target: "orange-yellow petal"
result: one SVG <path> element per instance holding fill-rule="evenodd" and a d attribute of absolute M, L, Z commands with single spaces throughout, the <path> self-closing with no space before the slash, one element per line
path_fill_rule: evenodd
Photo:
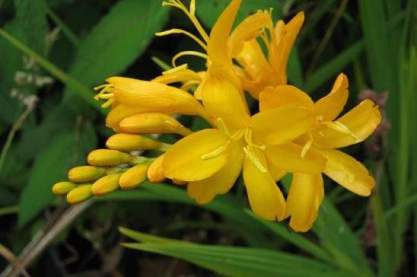
<path fill-rule="evenodd" d="M 242 79 L 242 83 L 245 89 L 256 99 L 259 97 L 259 93 L 268 86 L 274 84 L 275 76 L 274 72 L 271 66 L 268 62 L 261 48 L 256 39 L 254 39 L 243 43 L 241 51 L 234 57 L 242 67 L 244 72 L 238 76 Z"/>
<path fill-rule="evenodd" d="M 186 181 L 197 181 L 205 179 L 211 176 L 220 170 L 225 164 L 229 155 L 228 139 L 223 133 L 215 129 L 206 129 L 192 134 L 176 142 L 164 155 L 163 166 L 164 173 L 168 178 Z"/>
<path fill-rule="evenodd" d="M 313 102 L 310 97 L 306 93 L 295 87 L 290 85 L 283 85 L 281 86 L 273 87 L 269 87 L 264 90 L 260 93 L 259 99 L 260 111 L 264 111 L 272 109 L 291 104 L 308 108 L 313 108 Z"/>
<path fill-rule="evenodd" d="M 372 134 L 381 122 L 381 114 L 378 106 L 377 106 L 369 99 L 363 101 L 335 122 L 344 125 L 348 132 L 341 132 L 323 125 L 313 133 L 314 139 L 314 143 L 321 148 L 339 148 L 344 147 L 364 141 L 367 138 Z"/>
<path fill-rule="evenodd" d="M 185 127 L 175 119 L 168 115 L 160 113 L 144 113 L 128 117 L 122 120 L 119 124 L 119 129 L 123 132 L 127 133 L 144 134 L 151 134 L 174 133 L 179 134 L 185 136 L 190 134 L 192 132 L 187 128 Z"/>
<path fill-rule="evenodd" d="M 231 36 L 229 41 L 231 54 L 234 57 L 241 51 L 242 47 L 245 42 L 250 40 L 255 39 L 262 34 L 263 29 L 273 22 L 272 21 L 271 14 L 267 11 L 257 11 L 256 13 L 245 18 L 234 30 Z"/>
<path fill-rule="evenodd" d="M 323 180 L 321 174 L 310 174 L 294 173 L 287 200 L 287 213 L 291 216 L 289 225 L 294 231 L 301 232 L 307 232 L 312 226 L 317 217 L 318 213 L 324 194 L 324 189 Z"/>
<path fill-rule="evenodd" d="M 195 199 L 197 203 L 201 204 L 205 204 L 209 202 L 218 194 L 223 194 L 228 192 L 231 188 L 235 182 L 239 175 L 242 168 L 243 154 L 242 145 L 236 143 L 230 146 L 230 152 L 228 160 L 229 162 L 222 168 L 212 176 L 206 179 L 188 183 L 187 190 L 188 194 L 191 198 Z"/>
<path fill-rule="evenodd" d="M 375 185 L 375 181 L 365 166 L 351 156 L 340 151 L 336 150 L 322 150 L 320 151 L 327 159 L 326 169 L 325 167 L 324 173 L 336 182 L 347 189 L 359 195 L 364 196 L 369 196 L 372 190 Z"/>
<path fill-rule="evenodd" d="M 253 138 L 256 143 L 261 144 L 277 145 L 287 143 L 307 132 L 313 125 L 314 120 L 311 111 L 303 107 L 291 106 L 284 106 L 278 108 L 269 110 L 255 114 L 251 119 L 251 127 L 253 131 Z"/>
<path fill-rule="evenodd" d="M 348 91 L 348 80 L 347 76 L 343 74 L 339 74 L 336 80 L 330 93 L 324 97 L 318 100 L 314 105 L 314 110 L 316 115 L 321 116 L 324 121 L 332 121 L 342 112 L 345 105 L 347 101 L 349 92 Z"/>
<path fill-rule="evenodd" d="M 187 92 L 174 87 L 153 81 L 144 81 L 130 78 L 120 77 L 112 77 L 107 79 L 107 82 L 112 85 L 112 93 L 113 91 L 115 101 L 124 105 L 139 107 L 149 112 L 179 113 L 183 114 L 196 115 L 204 113 L 203 109 L 197 100 Z"/>
<path fill-rule="evenodd" d="M 244 161 L 243 170 L 243 175 L 249 201 L 251 208 L 256 215 L 268 220 L 282 220 L 286 216 L 285 206 L 286 206 L 284 197 L 267 168 L 267 163 L 263 153 L 256 149 L 252 148 L 248 150 L 251 156 L 247 154 Z"/>
<path fill-rule="evenodd" d="M 278 75 L 274 77 L 277 78 L 280 84 L 285 84 L 287 81 L 287 77 L 286 73 L 289 56 L 292 48 L 304 21 L 304 13 L 300 12 L 285 25 L 282 21 L 277 23 L 275 28 L 274 37 L 275 43 L 271 46 L 270 57 L 270 62 L 274 69 L 277 74 Z"/>
<path fill-rule="evenodd" d="M 315 151 L 314 149 L 310 149 L 302 158 L 302 153 L 303 147 L 298 145 L 294 143 L 287 143 L 287 144 L 272 146 L 267 146 L 265 151 L 268 162 L 270 166 L 276 168 L 290 172 L 298 172 L 312 174 L 316 174 L 321 172 L 324 170 L 326 163 L 326 159 L 321 155 L 319 151 Z"/>
<path fill-rule="evenodd" d="M 224 78 L 220 78 L 211 76 L 205 80 L 201 90 L 203 103 L 205 108 L 208 113 L 215 121 L 219 119 L 223 120 L 226 126 L 232 130 L 241 129 L 248 125 L 249 119 L 250 119 L 247 105 L 243 93 L 232 83 Z"/>
<path fill-rule="evenodd" d="M 213 27 L 211 31 L 207 49 L 207 53 L 209 57 L 210 63 L 216 66 L 220 66 L 226 64 L 227 67 L 231 66 L 231 60 L 229 56 L 228 50 L 228 44 L 229 36 L 231 32 L 236 15 L 241 3 L 241 0 L 232 0 L 219 17 L 217 21 Z"/>

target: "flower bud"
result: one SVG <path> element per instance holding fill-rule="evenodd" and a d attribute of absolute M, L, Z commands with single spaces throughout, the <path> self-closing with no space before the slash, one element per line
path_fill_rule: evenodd
<path fill-rule="evenodd" d="M 93 194 L 98 195 L 103 195 L 113 191 L 117 189 L 119 185 L 119 181 L 121 174 L 112 174 L 103 177 L 97 180 L 92 186 L 91 190 Z"/>
<path fill-rule="evenodd" d="M 175 185 L 182 186 L 186 185 L 188 183 L 185 181 L 174 179 L 172 179 L 172 181 Z"/>
<path fill-rule="evenodd" d="M 140 185 L 146 178 L 148 166 L 148 164 L 141 163 L 129 169 L 121 175 L 119 182 L 120 187 L 123 189 L 132 189 Z"/>
<path fill-rule="evenodd" d="M 121 164 L 130 162 L 133 158 L 128 154 L 116 150 L 102 149 L 98 149 L 90 152 L 87 159 L 89 164 L 91 165 L 98 166 L 113 166 Z"/>
<path fill-rule="evenodd" d="M 101 177 L 105 175 L 105 169 L 101 168 L 98 168 L 94 166 L 78 166 L 69 170 L 68 175 L 68 179 L 73 182 L 80 183 L 82 183 L 94 181 Z"/>
<path fill-rule="evenodd" d="M 89 184 L 84 184 L 86 185 L 81 185 L 71 190 L 67 195 L 67 202 L 71 204 L 73 204 L 81 202 L 87 199 L 92 196 L 91 185 Z"/>
<path fill-rule="evenodd" d="M 204 110 L 199 102 L 191 95 L 185 91 L 177 88 L 153 81 L 144 81 L 130 78 L 118 77 L 112 77 L 107 79 L 107 82 L 113 87 L 112 91 L 114 95 L 115 101 L 124 105 L 134 106 L 146 109 L 146 112 L 153 112 L 176 113 L 192 115 L 197 115 L 204 112 Z"/>
<path fill-rule="evenodd" d="M 106 146 L 111 149 L 123 151 L 148 150 L 157 149 L 164 145 L 160 142 L 144 136 L 131 134 L 116 134 L 107 139 Z"/>
<path fill-rule="evenodd" d="M 75 184 L 71 182 L 65 181 L 61 181 L 63 182 L 59 182 L 53 185 L 52 190 L 53 193 L 57 195 L 62 195 L 66 194 L 70 191 L 75 188 Z"/>
<path fill-rule="evenodd" d="M 119 127 L 121 131 L 128 133 L 153 134 L 172 133 L 176 133 L 184 136 L 188 135 L 192 132 L 185 127 L 172 117 L 168 115 L 160 113 L 143 113 L 128 117 L 124 119 L 119 123 Z"/>
<path fill-rule="evenodd" d="M 149 166 L 147 173 L 147 177 L 149 181 L 153 183 L 157 183 L 162 182 L 165 178 L 165 176 L 163 172 L 163 167 L 162 167 L 164 155 L 161 155 L 155 159 Z"/>

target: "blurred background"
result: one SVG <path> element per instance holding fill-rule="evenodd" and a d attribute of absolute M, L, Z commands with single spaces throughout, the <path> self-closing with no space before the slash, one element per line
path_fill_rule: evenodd
<path fill-rule="evenodd" d="M 347 73 L 350 81 L 350 98 L 348 108 L 365 98 L 371 98 L 380 105 L 385 117 L 377 132 L 364 143 L 346 150 L 369 167 L 377 181 L 377 188 L 371 198 L 359 198 L 326 179 L 326 200 L 313 230 L 305 234 L 294 233 L 283 223 L 264 222 L 248 212 L 243 186 L 236 186 L 230 195 L 218 198 L 210 205 L 199 207 L 179 187 L 145 185 L 137 190 L 129 192 L 118 192 L 71 207 L 51 193 L 52 184 L 65 178 L 69 167 L 85 163 L 86 152 L 101 146 L 112 132 L 104 126 L 105 111 L 93 99 L 93 87 L 103 83 L 108 76 L 118 75 L 149 80 L 161 73 L 161 61 L 168 63 L 176 52 L 195 48 L 194 42 L 182 37 L 155 38 L 155 32 L 174 27 L 192 30 L 192 26 L 181 13 L 161 6 L 161 0 L 0 0 L 0 272 L 5 276 L 29 275 L 34 276 L 210 276 L 214 274 L 238 276 L 415 276 L 417 256 L 417 122 L 414 115 L 417 110 L 417 0 L 324 0 L 320 1 L 282 0 L 244 0 L 237 21 L 257 10 L 273 8 L 274 18 L 287 20 L 300 11 L 305 11 L 306 21 L 290 58 L 289 82 L 307 91 L 316 99 L 328 92 L 336 76 L 341 72 Z M 208 31 L 229 0 L 197 0 L 197 14 Z M 199 123 L 184 117 L 183 121 L 198 130 Z M 183 57 L 182 62 L 187 62 L 198 68 L 204 65 Z M 129 246 L 135 250 L 124 248 L 120 244 L 132 240 L 139 241 Z M 118 230 L 121 226 L 142 232 L 136 234 L 126 229 Z M 194 242 L 185 245 L 179 241 Z"/>

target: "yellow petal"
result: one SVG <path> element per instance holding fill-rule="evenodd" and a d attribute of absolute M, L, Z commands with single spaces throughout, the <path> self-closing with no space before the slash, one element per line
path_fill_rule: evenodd
<path fill-rule="evenodd" d="M 87 158 L 87 160 L 90 165 L 97 166 L 113 166 L 121 164 L 131 162 L 132 158 L 129 154 L 121 152 L 116 150 L 104 149 L 98 149 L 90 152 Z"/>
<path fill-rule="evenodd" d="M 175 143 L 165 154 L 163 165 L 164 173 L 168 178 L 186 181 L 197 181 L 205 179 L 211 176 L 221 169 L 225 164 L 227 160 L 229 150 L 228 147 L 228 138 L 222 133 L 215 129 L 205 129 L 188 136 Z"/>
<path fill-rule="evenodd" d="M 66 194 L 70 191 L 76 187 L 76 186 L 74 183 L 66 181 L 61 181 L 63 182 L 59 182 L 53 185 L 52 190 L 53 193 L 57 195 L 62 195 Z"/>
<path fill-rule="evenodd" d="M 119 133 L 121 134 L 116 134 L 110 137 L 106 142 L 106 146 L 111 149 L 128 152 L 138 150 L 149 150 L 158 149 L 164 145 L 160 142 L 144 136 L 140 135 L 131 134 L 127 134 Z"/>
<path fill-rule="evenodd" d="M 225 66 L 231 66 L 231 60 L 229 56 L 228 50 L 228 42 L 229 38 L 236 15 L 241 3 L 241 0 L 232 0 L 219 17 L 217 21 L 213 27 L 211 31 L 207 49 L 207 53 L 209 57 L 211 63 L 215 65 L 219 65 L 228 64 Z"/>
<path fill-rule="evenodd" d="M 372 190 L 375 185 L 375 180 L 369 173 L 366 167 L 358 161 L 349 155 L 337 150 L 321 150 L 322 153 L 327 159 L 326 169 L 325 167 L 324 173 L 336 182 L 347 189 L 359 195 L 364 196 L 369 196 Z"/>
<path fill-rule="evenodd" d="M 179 113 L 181 114 L 196 115 L 204 113 L 204 112 L 201 106 L 195 98 L 187 92 L 174 87 L 153 81 L 144 81 L 135 79 L 120 77 L 112 77 L 107 79 L 107 82 L 112 85 L 112 91 L 114 94 L 115 101 L 124 105 L 139 107 L 148 112 Z"/>
<path fill-rule="evenodd" d="M 260 93 L 259 99 L 260 111 L 264 111 L 272 109 L 291 104 L 308 108 L 313 108 L 313 102 L 310 97 L 306 93 L 295 87 L 290 85 L 281 85 L 283 86 L 271 87 L 267 88 Z"/>
<path fill-rule="evenodd" d="M 242 145 L 236 143 L 231 146 L 229 160 L 227 164 L 211 177 L 198 181 L 188 183 L 187 190 L 188 194 L 191 198 L 195 199 L 197 203 L 201 204 L 205 204 L 211 201 L 218 194 L 224 194 L 228 192 L 231 188 L 235 182 L 239 175 L 242 167 L 243 155 Z"/>
<path fill-rule="evenodd" d="M 282 193 L 278 187 L 270 173 L 267 171 L 261 170 L 257 164 L 260 163 L 263 167 L 267 168 L 267 164 L 263 153 L 256 149 L 251 148 L 253 157 L 251 159 L 247 154 L 244 161 L 243 170 L 243 175 L 249 201 L 251 208 L 256 215 L 268 220 L 282 220 L 285 216 L 285 200 Z M 256 162 L 252 159 L 257 159 L 257 162 Z"/>
<path fill-rule="evenodd" d="M 119 187 L 119 181 L 121 174 L 111 174 L 101 178 L 94 182 L 91 188 L 92 193 L 96 195 L 102 195 L 106 194 L 115 190 Z"/>
<path fill-rule="evenodd" d="M 301 232 L 307 232 L 312 226 L 317 217 L 320 205 L 324 195 L 324 191 L 323 180 L 321 174 L 310 174 L 294 173 L 287 200 L 287 212 L 291 217 L 290 222 L 290 226 L 294 231 Z"/>
<path fill-rule="evenodd" d="M 231 55 L 234 57 L 240 52 L 244 43 L 249 40 L 256 39 L 269 24 L 272 24 L 272 20 L 270 12 L 265 11 L 257 11 L 256 13 L 245 18 L 234 30 L 231 36 L 229 41 L 231 50 Z"/>
<path fill-rule="evenodd" d="M 119 184 L 122 189 L 132 189 L 137 187 L 146 179 L 148 167 L 150 165 L 146 164 L 139 164 L 135 166 L 130 168 L 121 175 L 119 180 Z"/>
<path fill-rule="evenodd" d="M 276 24 L 274 36 L 275 43 L 271 46 L 270 61 L 271 64 L 274 68 L 274 70 L 277 74 L 276 78 L 279 80 L 279 84 L 284 84 L 287 82 L 287 78 L 286 74 L 288 61 L 291 50 L 294 44 L 296 38 L 303 24 L 304 20 L 304 13 L 300 12 L 286 24 L 281 21 Z"/>
<path fill-rule="evenodd" d="M 70 204 L 75 204 L 83 201 L 87 199 L 92 196 L 91 185 L 89 184 L 85 184 L 87 185 L 81 185 L 71 190 L 67 195 L 67 202 Z"/>
<path fill-rule="evenodd" d="M 326 160 L 319 152 L 312 149 L 310 149 L 304 157 L 301 156 L 303 147 L 298 145 L 294 143 L 286 143 L 288 144 L 273 146 L 267 146 L 265 151 L 268 162 L 271 166 L 283 170 L 290 172 L 298 172 L 312 174 L 316 174 L 321 172 L 325 169 Z"/>
<path fill-rule="evenodd" d="M 340 132 L 324 125 L 313 133 L 315 144 L 322 148 L 339 148 L 344 147 L 364 141 L 367 138 L 372 134 L 381 122 L 381 114 L 378 106 L 376 106 L 371 100 L 367 99 L 362 102 L 336 121 L 337 122 L 345 126 L 350 133 Z"/>
<path fill-rule="evenodd" d="M 241 51 L 235 57 L 236 59 L 243 68 L 244 75 L 240 76 L 245 90 L 249 91 L 252 96 L 256 99 L 259 97 L 259 93 L 266 87 L 274 84 L 275 76 L 274 72 L 271 66 L 268 62 L 262 50 L 257 41 L 254 39 L 243 43 Z"/>
<path fill-rule="evenodd" d="M 165 156 L 164 154 L 159 156 L 156 159 L 151 162 L 147 171 L 147 176 L 148 180 L 152 183 L 158 183 L 162 182 L 165 178 L 165 175 L 163 169 L 163 161 Z"/>
<path fill-rule="evenodd" d="M 224 78 L 219 78 L 211 76 L 204 81 L 204 86 L 201 91 L 203 103 L 206 110 L 211 117 L 215 119 L 221 118 L 223 120 L 227 127 L 233 130 L 245 128 L 249 121 L 249 114 L 247 105 L 243 93 L 230 82 Z"/>
<path fill-rule="evenodd" d="M 105 175 L 105 169 L 96 167 L 94 166 L 76 166 L 78 167 L 71 168 L 68 173 L 68 179 L 73 182 L 80 183 L 84 183 L 94 181 L 101 177 Z"/>
<path fill-rule="evenodd" d="M 139 114 L 125 118 L 119 123 L 119 127 L 122 132 L 130 133 L 143 134 L 151 134 L 174 133 L 179 134 L 184 136 L 188 135 L 192 132 L 172 117 L 168 115 L 160 113 L 145 113 L 143 114 Z"/>
<path fill-rule="evenodd" d="M 314 105 L 315 114 L 321 116 L 324 121 L 332 121 L 342 112 L 345 105 L 347 101 L 349 92 L 348 91 L 348 80 L 346 76 L 342 72 L 337 78 L 330 93 L 324 97 L 318 100 Z"/>
<path fill-rule="evenodd" d="M 313 117 L 311 111 L 305 108 L 293 106 L 285 106 L 269 110 L 255 114 L 251 119 L 251 128 L 252 126 L 254 140 L 259 144 L 266 144 L 275 145 L 287 143 L 298 137 L 308 131 L 313 126 Z"/>

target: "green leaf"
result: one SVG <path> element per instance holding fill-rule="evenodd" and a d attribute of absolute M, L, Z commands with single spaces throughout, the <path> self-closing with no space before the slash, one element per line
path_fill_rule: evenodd
<path fill-rule="evenodd" d="M 314 231 L 318 236 L 322 245 L 333 255 L 335 262 L 339 264 L 339 266 L 352 272 L 371 275 L 371 271 L 369 268 L 366 257 L 362 251 L 358 237 L 354 234 L 341 215 L 329 200 L 325 199 L 322 204 L 319 216 L 313 228 Z"/>
<path fill-rule="evenodd" d="M 306 84 L 306 90 L 310 92 L 314 91 L 323 84 L 330 79 L 333 78 L 335 79 L 337 75 L 345 69 L 347 65 L 348 65 L 360 55 L 364 49 L 364 45 L 363 41 L 358 41 L 341 52 L 341 53 L 325 64 L 321 66 L 307 79 Z"/>
<path fill-rule="evenodd" d="M 123 228 L 121 232 L 136 240 L 143 241 L 143 243 L 127 243 L 123 244 L 125 247 L 148 252 L 161 254 L 185 260 L 223 275 L 232 276 L 254 276 L 258 275 L 263 276 L 331 276 L 335 274 L 342 274 L 334 268 L 321 262 L 295 255 L 287 254 L 283 252 L 270 250 L 244 247 L 218 246 L 210 246 L 175 240 L 163 238 Z"/>
<path fill-rule="evenodd" d="M 276 19 L 282 17 L 282 8 L 284 4 L 284 1 L 268 0 L 246 0 L 241 2 L 242 3 L 236 18 L 236 22 L 241 22 L 244 18 L 258 10 L 267 9 L 273 8 L 273 17 Z M 206 26 L 212 27 L 221 13 L 224 9 L 230 2 L 229 0 L 206 0 L 202 1 L 197 1 L 197 9 L 196 7 L 197 14 L 201 19 Z"/>
<path fill-rule="evenodd" d="M 22 40 L 26 45 L 30 45 L 33 50 L 38 53 L 44 53 L 46 49 L 45 48 L 45 40 L 47 32 L 46 7 L 45 0 L 15 0 L 16 12 L 16 19 L 19 25 L 20 31 L 22 35 Z"/>
<path fill-rule="evenodd" d="M 107 15 L 101 19 L 88 36 L 80 43 L 74 62 L 70 68 L 69 74 L 88 87 L 92 87 L 104 82 L 105 78 L 121 72 L 135 60 L 146 48 L 154 36 L 155 32 L 159 31 L 166 21 L 168 17 L 167 9 L 162 9 L 160 1 L 149 1 L 123 0 L 116 3 Z M 74 98 L 68 91 L 72 89 L 67 87 L 65 91 L 66 102 L 70 103 Z M 93 96 L 93 91 L 91 88 L 91 95 Z"/>
<path fill-rule="evenodd" d="M 84 160 L 84 153 L 92 148 L 96 143 L 96 135 L 89 126 L 78 133 L 71 131 L 65 132 L 49 141 L 49 147 L 40 153 L 35 160 L 28 182 L 21 195 L 19 203 L 19 212 L 18 225 L 23 226 L 28 222 L 50 203 L 54 198 L 51 191 L 51 187 L 55 182 L 66 179 L 66 171 L 80 160 Z"/>

